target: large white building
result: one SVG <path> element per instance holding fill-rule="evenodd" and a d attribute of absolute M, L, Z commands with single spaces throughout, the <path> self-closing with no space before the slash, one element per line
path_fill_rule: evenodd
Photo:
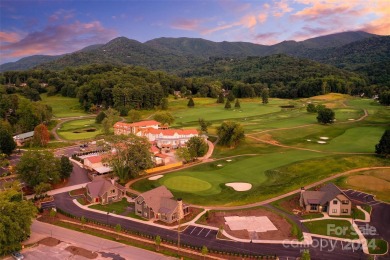
<path fill-rule="evenodd" d="M 173 148 L 177 148 L 183 146 L 190 138 L 195 136 L 199 136 L 199 132 L 195 129 L 167 129 L 165 126 L 161 127 L 162 124 L 153 120 L 148 121 L 143 121 L 130 124 L 121 122 L 117 122 L 114 126 L 114 133 L 117 135 L 125 134 L 123 135 L 134 134 L 140 136 L 146 137 L 148 140 L 159 148 L 168 149 Z"/>

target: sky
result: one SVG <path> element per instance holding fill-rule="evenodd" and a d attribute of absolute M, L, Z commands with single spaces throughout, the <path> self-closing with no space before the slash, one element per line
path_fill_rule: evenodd
<path fill-rule="evenodd" d="M 378 35 L 390 35 L 390 12 L 390 0 L 254 0 L 250 1 L 238 0 L 78 0 L 0 0 L 0 64 L 17 60 L 23 57 L 34 55 L 55 55 L 72 52 L 93 44 L 105 43 L 117 37 L 122 36 L 142 42 L 161 37 L 182 37 L 201 38 L 217 42 L 226 41 L 238 41 L 269 45 L 288 40 L 301 41 L 310 38 L 340 32 L 361 30 Z"/>

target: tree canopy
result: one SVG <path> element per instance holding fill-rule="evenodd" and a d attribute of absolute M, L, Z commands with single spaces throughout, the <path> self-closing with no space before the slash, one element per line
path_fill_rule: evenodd
<path fill-rule="evenodd" d="M 69 178 L 73 170 L 73 165 L 67 156 L 61 156 L 60 163 L 60 170 L 61 178 L 64 179 Z"/>
<path fill-rule="evenodd" d="M 324 108 L 319 110 L 317 108 L 318 113 L 317 120 L 319 123 L 326 124 L 332 124 L 334 121 L 335 115 L 334 111 L 329 108 Z"/>
<path fill-rule="evenodd" d="M 42 124 L 38 124 L 34 129 L 34 134 L 33 139 L 35 144 L 41 146 L 41 147 L 45 147 L 48 143 L 50 139 L 50 134 L 46 125 Z"/>
<path fill-rule="evenodd" d="M 239 124 L 235 122 L 231 121 L 226 121 L 221 124 L 221 126 L 217 127 L 217 134 L 219 138 L 219 144 L 225 146 L 232 147 L 236 146 L 243 140 L 244 140 L 245 136 L 243 127 Z"/>
<path fill-rule="evenodd" d="M 20 242 L 26 240 L 30 234 L 30 227 L 32 223 L 32 220 L 36 213 L 36 207 L 30 201 L 22 200 L 22 196 L 17 181 L 11 188 L 0 191 L 0 228 L 0 255 L 4 255 L 14 251 L 20 250 L 21 246 Z"/>
<path fill-rule="evenodd" d="M 208 146 L 206 142 L 203 138 L 198 136 L 193 136 L 195 137 L 191 137 L 187 142 L 186 145 L 192 158 L 202 157 L 203 156 L 207 153 L 208 149 Z"/>
<path fill-rule="evenodd" d="M 10 155 L 15 148 L 16 148 L 16 144 L 13 139 L 12 135 L 6 129 L 0 128 L 0 154 L 3 153 L 9 155 Z"/>
<path fill-rule="evenodd" d="M 154 120 L 155 120 L 163 124 L 164 125 L 166 124 L 171 125 L 174 121 L 175 119 L 171 113 L 166 111 L 162 111 L 160 112 L 156 112 L 154 116 L 153 115 Z"/>
<path fill-rule="evenodd" d="M 152 159 L 152 155 L 150 151 L 150 145 L 149 141 L 145 138 L 131 134 L 125 138 L 118 137 L 114 138 L 112 147 L 114 150 L 114 152 L 106 156 L 105 160 L 110 166 L 113 170 L 114 174 L 119 178 L 122 183 L 132 178 L 135 178 L 142 174 L 144 170 L 151 168 L 153 165 Z"/>
<path fill-rule="evenodd" d="M 53 153 L 48 151 L 26 151 L 21 157 L 19 162 L 16 166 L 16 171 L 20 176 L 20 177 L 29 187 L 34 187 L 41 183 L 41 182 L 54 184 L 59 182 L 61 180 L 60 165 L 60 160 L 57 158 L 55 158 Z"/>
<path fill-rule="evenodd" d="M 375 146 L 375 150 L 376 154 L 380 155 L 386 158 L 390 157 L 390 130 L 386 130 L 382 136 L 378 144 Z"/>

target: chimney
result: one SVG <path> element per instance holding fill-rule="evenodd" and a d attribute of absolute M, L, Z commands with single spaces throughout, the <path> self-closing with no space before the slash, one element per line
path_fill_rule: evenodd
<path fill-rule="evenodd" d="M 305 192 L 305 188 L 303 187 L 301 187 L 300 195 L 299 202 L 300 206 L 303 207 L 304 207 L 304 202 L 303 193 Z"/>
<path fill-rule="evenodd" d="M 182 219 L 184 216 L 183 207 L 183 203 L 181 198 L 179 198 L 177 199 L 178 211 L 178 220 Z"/>
<path fill-rule="evenodd" d="M 113 178 L 109 179 L 111 180 L 112 185 L 115 185 L 115 179 Z"/>

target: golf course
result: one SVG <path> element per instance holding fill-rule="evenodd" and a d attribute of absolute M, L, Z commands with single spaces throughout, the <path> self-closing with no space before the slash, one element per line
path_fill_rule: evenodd
<path fill-rule="evenodd" d="M 245 140 L 235 148 L 229 148 L 216 145 L 212 156 L 213 161 L 165 174 L 156 180 L 142 179 L 132 184 L 131 189 L 143 192 L 164 184 L 177 197 L 181 197 L 185 202 L 197 205 L 213 205 L 230 206 L 250 204 L 280 195 L 331 176 L 354 169 L 378 166 L 390 166 L 390 162 L 383 158 L 375 156 L 375 146 L 379 141 L 385 130 L 389 128 L 390 110 L 371 99 L 364 99 L 338 94 L 330 94 L 307 99 L 292 100 L 270 99 L 269 104 L 263 104 L 257 99 L 240 100 L 241 108 L 224 109 L 223 104 L 217 104 L 209 99 L 194 99 L 196 106 L 188 109 L 182 100 L 172 100 L 175 118 L 174 127 L 198 127 L 198 117 L 212 123 L 209 134 L 216 134 L 216 127 L 226 120 L 236 121 L 244 127 L 246 136 Z M 305 106 L 309 103 L 322 104 L 334 110 L 336 121 L 329 125 L 317 124 L 316 113 L 308 113 Z M 249 185 L 249 190 L 239 191 L 228 185 L 230 183 L 243 183 Z"/>

